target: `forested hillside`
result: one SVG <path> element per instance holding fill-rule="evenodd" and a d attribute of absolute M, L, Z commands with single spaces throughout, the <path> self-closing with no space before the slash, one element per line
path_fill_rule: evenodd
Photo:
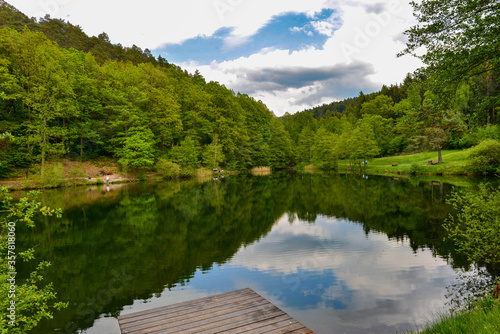
<path fill-rule="evenodd" d="M 199 73 L 189 74 L 177 66 L 168 63 L 160 57 L 156 60 L 147 52 L 135 47 L 129 49 L 109 43 L 105 35 L 89 38 L 79 28 L 63 21 L 46 18 L 37 24 L 3 2 L 0 17 L 4 27 L 0 29 L 0 111 L 0 130 L 2 134 L 0 158 L 0 175 L 5 176 L 15 168 L 25 168 L 36 162 L 44 166 L 47 161 L 61 158 L 84 159 L 103 157 L 116 157 L 124 169 L 148 168 L 161 158 L 186 167 L 229 165 L 234 168 L 246 168 L 272 161 L 284 165 L 289 162 L 270 158 L 270 152 L 280 150 L 284 132 L 282 124 L 263 103 L 245 95 L 237 94 L 215 82 L 207 83 Z"/>
<path fill-rule="evenodd" d="M 216 82 L 207 82 L 198 72 L 190 74 L 161 57 L 155 58 L 149 50 L 112 44 L 105 33 L 89 38 L 80 28 L 64 21 L 47 17 L 38 21 L 27 17 L 5 2 L 0 0 L 0 177 L 7 177 L 20 168 L 39 166 L 42 175 L 47 162 L 65 158 L 84 160 L 107 157 L 115 159 L 123 170 L 150 170 L 156 168 L 172 170 L 222 166 L 232 169 L 246 169 L 256 166 L 289 167 L 299 163 L 312 163 L 325 168 L 334 168 L 338 159 L 354 162 L 372 157 L 427 150 L 470 147 L 487 138 L 500 140 L 500 89 L 497 8 L 487 2 L 464 8 L 460 2 L 440 2 L 436 8 L 444 12 L 438 17 L 427 13 L 428 8 L 415 5 L 421 25 L 407 31 L 410 43 L 403 53 L 412 54 L 417 46 L 426 46 L 429 51 L 422 59 L 427 67 L 415 74 L 408 74 L 403 83 L 384 87 L 378 92 L 359 96 L 278 118 L 260 101 L 230 90 Z M 486 26 L 493 31 L 482 34 L 483 44 L 464 46 L 471 36 L 480 35 Z M 463 27 L 454 31 L 447 20 L 463 21 Z M 452 6 L 461 8 L 457 17 L 448 17 Z"/>

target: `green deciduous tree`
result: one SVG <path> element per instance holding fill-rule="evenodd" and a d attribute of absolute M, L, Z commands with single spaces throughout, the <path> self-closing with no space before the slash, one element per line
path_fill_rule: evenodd
<path fill-rule="evenodd" d="M 198 143 L 189 136 L 182 141 L 179 146 L 173 147 L 171 152 L 172 160 L 177 163 L 184 167 L 190 167 L 195 168 L 199 166 L 200 160 L 199 158 L 200 154 L 200 148 Z"/>
<path fill-rule="evenodd" d="M 312 149 L 313 157 L 312 161 L 318 166 L 322 168 L 331 168 L 337 165 L 338 153 L 337 151 L 338 137 L 340 137 L 329 132 L 324 128 L 322 126 L 316 133 L 315 141 Z"/>
<path fill-rule="evenodd" d="M 362 104 L 361 111 L 361 115 L 379 115 L 385 118 L 396 118 L 397 114 L 396 113 L 397 109 L 394 108 L 394 103 L 391 97 L 382 94 L 371 100 L 366 102 Z"/>
<path fill-rule="evenodd" d="M 178 177 L 180 174 L 181 170 L 179 165 L 171 161 L 164 158 L 160 158 L 156 164 L 155 167 L 156 171 L 162 175 L 165 179 Z"/>
<path fill-rule="evenodd" d="M 369 125 L 361 122 L 359 126 L 357 126 L 350 137 L 349 143 L 348 145 L 350 149 L 350 157 L 353 159 L 361 159 L 365 161 L 369 158 L 374 157 L 380 154 L 380 151 L 378 147 L 376 142 L 375 135 Z"/>
<path fill-rule="evenodd" d="M 291 140 L 288 132 L 286 131 L 282 120 L 276 117 L 271 119 L 271 140 L 269 145 L 270 153 L 270 166 L 277 169 L 289 167 L 292 161 L 293 157 L 292 141 Z"/>
<path fill-rule="evenodd" d="M 22 36 L 23 45 L 19 45 L 19 72 L 21 84 L 25 89 L 23 101 L 28 107 L 29 116 L 27 141 L 39 149 L 39 155 L 42 167 L 41 172 L 43 177 L 45 162 L 49 156 L 65 153 L 64 137 L 68 134 L 65 126 L 58 121 L 73 116 L 77 113 L 73 101 L 74 93 L 64 67 L 67 60 L 66 54 L 61 51 L 55 44 L 47 40 L 42 33 L 34 33 L 26 30 Z"/>
<path fill-rule="evenodd" d="M 315 134 L 312 129 L 308 127 L 304 127 L 301 132 L 298 139 L 297 156 L 297 160 L 303 162 L 311 162 L 313 154 L 312 155 L 313 148 L 315 141 Z"/>
<path fill-rule="evenodd" d="M 456 86 L 463 78 L 477 75 L 496 68 L 500 67 L 500 41 L 498 37 L 500 33 L 500 5 L 497 0 L 470 1 L 464 0 L 426 0 L 411 3 L 418 23 L 407 31 L 408 40 L 406 49 L 401 54 L 413 54 L 421 47 L 425 47 L 425 53 L 419 56 L 435 75 L 435 82 L 442 82 L 439 84 Z"/>
<path fill-rule="evenodd" d="M 135 169 L 141 169 L 149 167 L 154 164 L 155 148 L 154 135 L 150 129 L 146 127 L 133 127 L 129 129 L 129 135 L 125 139 L 123 148 L 118 150 L 119 164 L 127 170 L 130 168 Z"/>
<path fill-rule="evenodd" d="M 218 137 L 219 136 L 215 135 L 211 144 L 206 146 L 203 153 L 203 163 L 206 167 L 213 168 L 218 168 L 220 163 L 224 162 L 225 158 L 224 154 L 222 151 L 221 145 L 218 142 Z"/>

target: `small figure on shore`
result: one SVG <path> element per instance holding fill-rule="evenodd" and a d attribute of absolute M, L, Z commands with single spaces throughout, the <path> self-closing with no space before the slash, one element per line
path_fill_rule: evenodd
<path fill-rule="evenodd" d="M 109 183 L 109 176 L 106 177 L 106 182 Z"/>
<path fill-rule="evenodd" d="M 91 175 L 89 174 L 88 176 L 88 180 L 90 180 L 91 179 Z"/>

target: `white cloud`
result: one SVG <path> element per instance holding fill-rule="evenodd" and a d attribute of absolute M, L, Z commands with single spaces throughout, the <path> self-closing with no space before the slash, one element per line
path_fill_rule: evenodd
<path fill-rule="evenodd" d="M 224 39 L 224 48 L 231 49 L 246 44 L 255 33 L 277 15 L 290 12 L 305 13 L 313 20 L 308 27 L 292 27 L 290 33 L 304 32 L 310 35 L 314 31 L 329 37 L 322 47 L 305 47 L 298 51 L 271 49 L 258 50 L 252 55 L 233 60 L 203 64 L 184 63 L 180 65 L 193 73 L 197 68 L 209 80 L 217 81 L 237 91 L 250 94 L 266 103 L 278 116 L 287 111 L 294 112 L 323 103 L 357 95 L 361 89 L 367 92 L 380 89 L 381 85 L 401 82 L 407 73 L 413 71 L 421 65 L 417 59 L 409 57 L 396 58 L 396 54 L 404 48 L 404 37 L 401 33 L 413 24 L 412 7 L 404 0 L 374 2 L 370 0 L 293 0 L 285 1 L 251 0 L 198 0 L 169 2 L 124 0 L 119 2 L 90 0 L 86 1 L 66 0 L 10 0 L 12 4 L 30 16 L 49 14 L 53 17 L 59 17 L 81 26 L 90 36 L 106 31 L 113 42 L 128 45 L 135 44 L 142 48 L 154 49 L 165 43 L 178 43 L 199 36 L 211 36 L 221 27 L 232 28 L 231 34 Z M 287 87 L 284 82 L 273 82 L 269 77 L 284 78 L 274 74 L 285 71 L 293 71 L 294 67 L 301 70 L 327 69 L 358 69 L 315 81 L 305 80 L 301 86 L 296 83 Z M 331 18 L 320 19 L 316 16 L 323 8 L 336 10 Z M 263 71 L 262 80 L 257 80 L 256 71 Z"/>
<path fill-rule="evenodd" d="M 234 27 L 233 37 L 238 38 L 248 37 L 254 34 L 274 16 L 288 12 L 304 12 L 312 15 L 322 9 L 324 0 L 310 0 L 306 2 L 299 0 L 278 1 L 258 0 L 211 0 L 167 1 L 145 0 L 139 2 L 131 0 L 111 1 L 89 0 L 85 1 L 67 0 L 8 0 L 11 4 L 29 16 L 42 17 L 48 14 L 52 17 L 66 19 L 72 23 L 81 26 L 85 32 L 91 35 L 97 35 L 102 32 L 106 32 L 114 43 L 120 43 L 127 46 L 134 44 L 143 48 L 154 49 L 165 43 L 180 43 L 185 40 L 199 36 L 209 36 L 222 27 Z"/>
<path fill-rule="evenodd" d="M 402 82 L 407 73 L 413 71 L 422 64 L 416 59 L 410 57 L 396 58 L 396 54 L 405 47 L 401 35 L 413 22 L 412 9 L 405 1 L 394 0 L 383 4 L 366 1 L 348 1 L 330 2 L 329 7 L 335 6 L 336 11 L 334 17 L 311 23 L 316 30 L 330 37 L 321 48 L 307 48 L 298 51 L 266 49 L 247 57 L 197 67 L 208 80 L 218 81 L 236 90 L 248 93 L 264 102 L 279 116 L 287 111 L 294 112 L 320 104 L 356 95 L 360 90 L 373 91 L 380 89 L 383 84 L 389 85 Z M 279 83 L 267 80 L 266 74 L 286 70 L 290 71 L 294 68 L 327 69 L 332 67 L 359 69 L 355 71 L 345 71 L 343 76 L 339 75 L 328 79 L 311 82 L 305 80 L 303 86 L 299 87 L 292 85 L 285 87 Z M 248 75 L 260 70 L 263 80 L 250 80 Z M 293 27 L 295 33 L 303 30 L 299 27 Z M 359 67 L 360 63 L 366 65 L 362 71 Z M 196 68 L 187 68 L 192 71 Z"/>
<path fill-rule="evenodd" d="M 335 332 L 350 332 L 364 326 L 372 330 L 378 326 L 407 326 L 409 322 L 419 326 L 425 324 L 435 312 L 442 311 L 445 303 L 446 285 L 456 283 L 456 274 L 445 260 L 434 257 L 430 250 L 413 253 L 408 240 L 402 241 L 389 240 L 386 234 L 373 232 L 366 236 L 361 225 L 355 226 L 349 220 L 320 217 L 312 224 L 295 220 L 291 225 L 286 214 L 274 226 L 265 239 L 243 248 L 231 259 L 231 264 L 266 273 L 273 276 L 281 276 L 284 283 L 281 289 L 288 293 L 307 293 L 309 277 L 316 275 L 333 275 L 333 284 L 327 288 L 316 287 L 324 302 L 335 300 L 344 303 L 345 310 L 332 310 L 325 305 L 318 305 L 311 314 L 304 314 L 302 309 L 300 315 L 310 323 L 315 323 L 312 318 L 320 314 L 326 317 L 335 317 L 336 321 L 329 321 L 328 326 L 335 326 Z M 334 328 L 324 328 L 324 332 L 333 332 Z M 392 331 L 387 328 L 382 332 Z M 287 283 L 292 281 L 296 286 Z M 281 306 L 288 306 L 284 302 Z"/>

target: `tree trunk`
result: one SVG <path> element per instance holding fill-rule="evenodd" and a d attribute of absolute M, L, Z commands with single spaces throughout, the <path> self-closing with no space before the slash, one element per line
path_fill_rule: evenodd
<path fill-rule="evenodd" d="M 41 176 L 43 179 L 44 173 L 45 162 L 46 148 L 46 127 L 47 121 L 46 116 L 44 116 L 43 135 L 43 142 L 41 156 L 42 154 L 41 167 Z"/>
<path fill-rule="evenodd" d="M 82 159 L 83 155 L 83 136 L 81 136 L 80 139 L 80 160 Z"/>
<path fill-rule="evenodd" d="M 442 163 L 442 156 L 441 145 L 439 145 L 438 148 L 438 163 Z"/>
<path fill-rule="evenodd" d="M 215 133 L 215 142 L 214 163 L 214 167 L 212 168 L 216 168 L 217 166 L 217 138 L 218 140 L 217 135 L 217 130 Z"/>

